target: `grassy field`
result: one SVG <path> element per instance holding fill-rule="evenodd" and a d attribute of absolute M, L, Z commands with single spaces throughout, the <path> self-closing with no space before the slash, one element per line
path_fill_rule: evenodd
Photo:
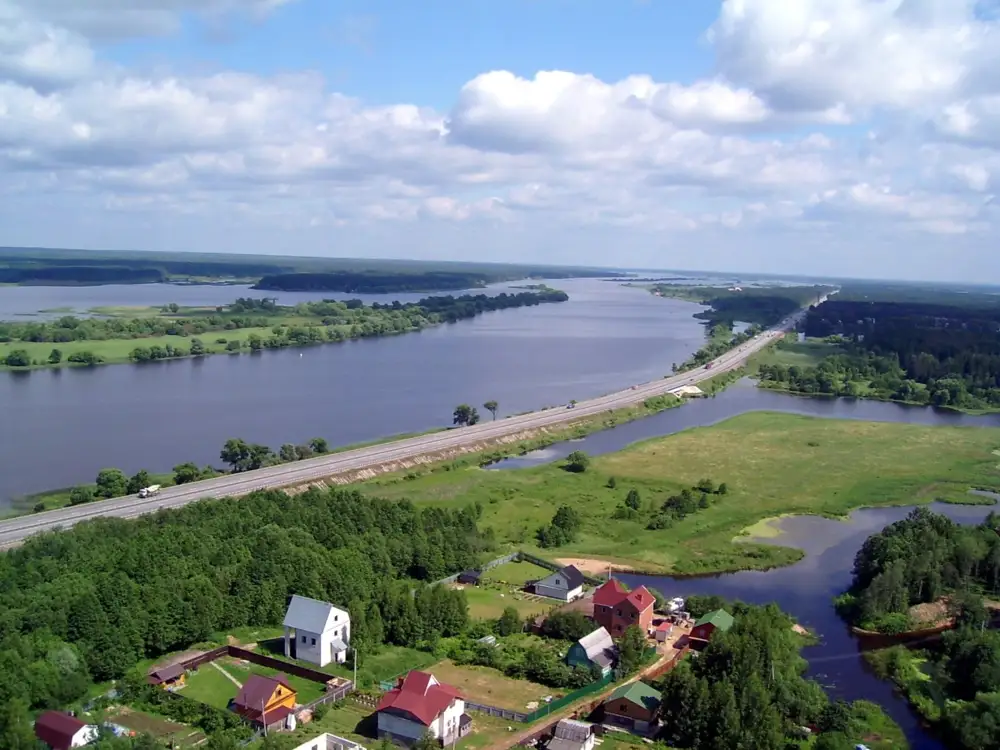
<path fill-rule="evenodd" d="M 755 370 L 760 364 L 811 367 L 818 365 L 823 358 L 844 352 L 843 347 L 815 339 L 808 339 L 804 341 L 791 342 L 785 339 L 778 345 L 769 347 L 754 356 L 751 361 L 751 369 Z"/>
<path fill-rule="evenodd" d="M 539 580 L 549 575 L 552 571 L 527 561 L 512 561 L 492 568 L 485 572 L 484 577 L 490 581 L 515 586 L 523 586 L 529 581 Z"/>
<path fill-rule="evenodd" d="M 159 739 L 173 742 L 179 748 L 195 747 L 203 743 L 207 737 L 197 729 L 151 714 L 125 707 L 117 707 L 108 712 L 107 719 L 111 722 L 127 728 L 139 734 L 149 734 Z"/>
<path fill-rule="evenodd" d="M 187 684 L 180 692 L 185 696 L 219 708 L 226 708 L 230 700 L 236 696 L 239 688 L 220 671 L 220 668 L 242 685 L 253 674 L 272 676 L 281 671 L 272 668 L 241 662 L 229 657 L 224 657 L 209 664 L 204 664 L 195 672 L 188 675 Z M 323 686 L 318 683 L 291 675 L 286 675 L 289 683 L 296 691 L 298 704 L 306 704 L 319 697 L 323 692 Z"/>
<path fill-rule="evenodd" d="M 557 690 L 525 680 L 512 679 L 495 669 L 469 665 L 459 666 L 447 659 L 430 667 L 429 671 L 440 681 L 456 688 L 467 698 L 475 702 L 514 710 L 527 712 L 536 709 L 544 696 L 557 696 L 562 695 Z"/>
<path fill-rule="evenodd" d="M 505 608 L 513 606 L 524 619 L 530 619 L 551 609 L 554 605 L 553 601 L 522 592 L 516 587 L 506 587 L 498 585 L 485 585 L 476 587 L 470 586 L 464 587 L 470 615 L 473 619 L 490 620 L 498 619 Z"/>
<path fill-rule="evenodd" d="M 578 540 L 558 549 L 559 556 L 595 556 L 642 570 L 693 573 L 766 567 L 790 563 L 802 555 L 795 549 L 732 540 L 763 519 L 790 513 L 841 516 L 858 507 L 929 502 L 937 498 L 962 499 L 970 487 L 1000 488 L 998 457 L 990 453 L 1000 447 L 1000 430 L 827 420 L 774 413 L 751 413 L 716 425 L 639 443 L 617 453 L 593 458 L 586 473 L 572 474 L 555 465 L 520 470 L 488 471 L 475 468 L 428 474 L 406 481 L 397 477 L 358 485 L 366 493 L 455 508 L 479 501 L 484 508 L 482 525 L 494 527 L 499 540 L 532 550 L 536 528 L 548 522 L 562 503 L 580 511 L 582 526 Z M 704 479 L 727 483 L 729 492 L 711 505 L 660 531 L 646 530 L 648 516 L 669 496 Z M 639 520 L 616 520 L 611 515 L 632 487 L 640 492 L 643 506 Z M 611 476 L 616 477 L 616 489 L 606 487 Z"/>

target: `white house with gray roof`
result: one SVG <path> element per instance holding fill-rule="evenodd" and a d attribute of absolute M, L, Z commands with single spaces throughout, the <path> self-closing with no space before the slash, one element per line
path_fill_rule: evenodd
<path fill-rule="evenodd" d="M 572 601 L 582 596 L 585 580 L 583 575 L 575 566 L 569 565 L 536 582 L 533 586 L 533 592 L 538 595 L 565 601 Z"/>
<path fill-rule="evenodd" d="M 347 612 L 329 603 L 293 594 L 284 619 L 284 652 L 286 657 L 291 657 L 323 667 L 332 662 L 345 663 L 350 642 L 350 618 Z"/>

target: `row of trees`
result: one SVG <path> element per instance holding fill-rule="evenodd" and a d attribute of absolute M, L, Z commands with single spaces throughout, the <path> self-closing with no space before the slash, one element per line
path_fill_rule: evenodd
<path fill-rule="evenodd" d="M 133 520 L 102 519 L 62 532 L 33 538 L 15 552 L 0 557 L 0 707 L 22 697 L 30 708 L 61 707 L 81 697 L 92 683 L 122 677 L 142 658 L 152 658 L 204 640 L 213 632 L 246 625 L 279 625 L 292 592 L 348 605 L 355 620 L 355 636 L 364 653 L 374 653 L 382 643 L 411 644 L 460 632 L 468 621 L 463 593 L 413 583 L 434 580 L 474 565 L 495 547 L 492 534 L 477 529 L 481 508 L 419 510 L 411 504 L 363 497 L 357 492 L 312 489 L 295 497 L 279 492 L 256 493 L 240 500 L 193 504 L 164 515 Z"/>
<path fill-rule="evenodd" d="M 708 343 L 696 352 L 687 360 L 679 365 L 675 364 L 671 367 L 674 373 L 682 373 L 702 366 L 731 350 L 745 343 L 763 331 L 763 327 L 755 324 L 750 326 L 741 333 L 733 334 L 731 325 L 724 323 L 720 323 L 712 326 L 710 330 Z"/>
<path fill-rule="evenodd" d="M 459 405 L 454 409 L 452 417 L 453 424 L 457 426 L 471 426 L 477 424 L 480 420 L 480 416 L 478 410 L 474 407 L 464 403 Z M 483 408 L 491 413 L 493 420 L 495 420 L 499 405 L 496 400 L 490 400 L 483 403 Z"/>
<path fill-rule="evenodd" d="M 25 368 L 33 366 L 50 365 L 57 365 L 63 362 L 64 356 L 62 351 L 57 348 L 53 348 L 48 356 L 44 361 L 32 359 L 29 352 L 24 349 L 13 349 L 2 360 L 5 366 L 15 368 Z M 81 365 L 94 365 L 103 362 L 103 358 L 90 351 L 84 350 L 71 353 L 65 360 L 70 363 Z"/>

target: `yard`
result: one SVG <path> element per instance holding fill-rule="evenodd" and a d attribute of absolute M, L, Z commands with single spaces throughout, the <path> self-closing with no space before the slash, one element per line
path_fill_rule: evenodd
<path fill-rule="evenodd" d="M 171 741 L 180 747 L 194 747 L 204 742 L 206 736 L 194 728 L 143 712 L 126 707 L 118 707 L 110 710 L 107 715 L 108 721 L 130 729 L 139 734 L 150 734 L 158 739 Z"/>
<path fill-rule="evenodd" d="M 244 684 L 251 674 L 270 676 L 277 674 L 280 670 L 249 663 L 229 657 L 223 657 L 211 663 L 204 664 L 196 671 L 188 675 L 186 686 L 179 691 L 181 695 L 221 709 L 227 708 L 231 699 L 237 695 L 239 688 L 236 683 Z M 324 685 L 285 673 L 289 683 L 296 691 L 298 704 L 307 704 L 319 697 L 324 691 Z"/>
<path fill-rule="evenodd" d="M 529 712 L 542 705 L 542 698 L 546 696 L 559 697 L 562 693 L 558 690 L 525 680 L 511 679 L 495 669 L 468 665 L 460 666 L 446 659 L 434 665 L 428 669 L 440 682 L 449 684 L 458 689 L 466 699 L 478 703 L 525 712 Z"/>
<path fill-rule="evenodd" d="M 367 493 L 392 498 L 407 498 L 418 504 L 457 508 L 479 502 L 483 509 L 481 526 L 494 528 L 498 540 L 533 552 L 536 529 L 549 522 L 560 505 L 567 504 L 580 512 L 581 526 L 577 540 L 558 548 L 559 557 L 594 557 L 651 572 L 701 573 L 788 564 L 802 557 L 799 550 L 749 541 L 743 531 L 763 519 L 793 513 L 841 516 L 859 507 L 930 502 L 936 498 L 963 499 L 971 486 L 1000 488 L 1000 472 L 993 451 L 1000 448 L 1000 430 L 833 420 L 763 412 L 746 414 L 715 425 L 641 442 L 616 453 L 592 457 L 589 469 L 581 473 L 566 472 L 557 464 L 507 471 L 489 471 L 476 468 L 429 473 L 407 481 L 388 477 L 358 486 Z M 647 530 L 648 519 L 666 498 L 704 479 L 727 483 L 728 493 L 714 497 L 715 502 L 662 530 Z M 642 503 L 638 519 L 612 517 L 632 488 L 639 491 Z"/>
<path fill-rule="evenodd" d="M 483 577 L 491 582 L 501 583 L 519 587 L 523 587 L 528 581 L 538 580 L 550 575 L 552 571 L 527 561 L 512 561 L 494 567 L 484 572 Z"/>
<path fill-rule="evenodd" d="M 505 608 L 513 606 L 524 619 L 531 619 L 553 608 L 553 601 L 533 594 L 526 594 L 517 587 L 488 584 L 477 586 L 456 586 L 465 590 L 471 619 L 494 620 L 499 618 Z"/>

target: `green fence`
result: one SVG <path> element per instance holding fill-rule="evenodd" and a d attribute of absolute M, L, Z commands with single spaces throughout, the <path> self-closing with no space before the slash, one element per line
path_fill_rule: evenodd
<path fill-rule="evenodd" d="M 597 681 L 576 690 L 539 708 L 526 716 L 525 723 L 531 723 L 552 713 L 584 697 L 598 692 L 614 682 L 615 678 L 613 673 Z"/>

